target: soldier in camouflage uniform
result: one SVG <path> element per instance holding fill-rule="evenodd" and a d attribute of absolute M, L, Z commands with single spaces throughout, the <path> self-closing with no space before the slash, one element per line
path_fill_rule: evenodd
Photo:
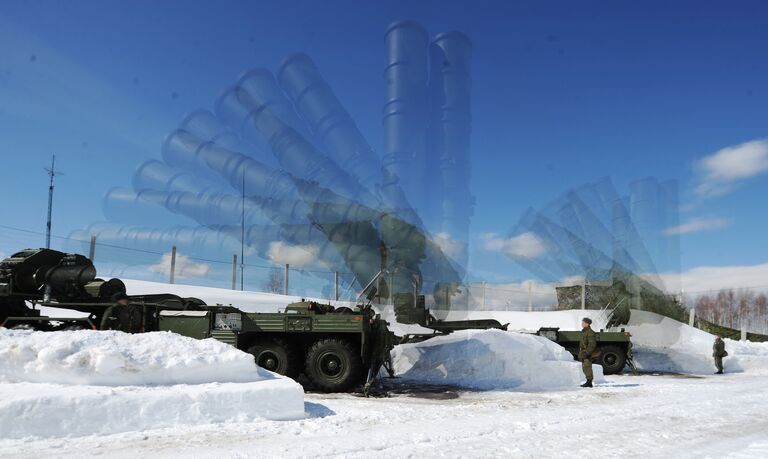
<path fill-rule="evenodd" d="M 580 344 L 578 357 L 582 364 L 582 368 L 586 378 L 586 382 L 580 386 L 582 387 L 593 387 L 593 380 L 592 359 L 597 347 L 596 333 L 591 328 L 592 319 L 585 317 L 582 321 L 582 336 Z"/>
<path fill-rule="evenodd" d="M 107 308 L 103 314 L 100 326 L 100 330 L 119 330 L 128 333 L 135 333 L 143 331 L 142 323 L 143 319 L 142 314 L 142 307 L 139 305 L 131 305 L 128 296 L 122 292 L 118 292 L 112 296 L 112 305 Z"/>
<path fill-rule="evenodd" d="M 713 346 L 713 356 L 717 370 L 716 374 L 723 374 L 723 358 L 729 354 L 726 351 L 724 342 L 718 334 L 716 337 Z"/>

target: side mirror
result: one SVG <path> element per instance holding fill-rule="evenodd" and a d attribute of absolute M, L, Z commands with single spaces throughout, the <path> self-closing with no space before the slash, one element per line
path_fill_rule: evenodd
<path fill-rule="evenodd" d="M 376 287 L 374 286 L 373 285 L 367 294 L 366 297 L 369 302 L 374 300 L 373 299 L 375 298 L 378 291 Z"/>

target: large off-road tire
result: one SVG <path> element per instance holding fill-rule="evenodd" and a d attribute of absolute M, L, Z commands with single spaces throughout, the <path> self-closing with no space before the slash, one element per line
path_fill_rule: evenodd
<path fill-rule="evenodd" d="M 358 348 L 347 341 L 340 339 L 329 338 L 317 341 L 308 350 L 305 362 L 305 373 L 315 389 L 325 392 L 341 392 L 346 391 L 359 384 L 364 373 L 363 367 Z"/>
<path fill-rule="evenodd" d="M 248 348 L 247 352 L 253 355 L 257 365 L 268 370 L 294 379 L 297 378 L 301 370 L 301 362 L 291 346 L 284 341 L 279 339 L 272 339 L 259 342 Z"/>
<path fill-rule="evenodd" d="M 608 345 L 599 348 L 600 352 L 599 362 L 603 368 L 603 373 L 607 375 L 621 373 L 625 367 L 626 361 L 626 354 L 625 350 L 618 346 Z"/>

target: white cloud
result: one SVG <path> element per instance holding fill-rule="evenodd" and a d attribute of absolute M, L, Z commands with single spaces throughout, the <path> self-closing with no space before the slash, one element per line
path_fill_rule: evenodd
<path fill-rule="evenodd" d="M 175 267 L 175 278 L 196 278 L 207 277 L 210 270 L 210 265 L 203 263 L 195 263 L 188 257 L 177 253 Z M 172 254 L 169 252 L 162 255 L 159 263 L 149 267 L 150 271 L 165 274 L 169 274 L 171 265 Z"/>
<path fill-rule="evenodd" d="M 432 239 L 434 243 L 438 245 L 443 253 L 448 257 L 455 258 L 462 254 L 466 250 L 466 245 L 451 238 L 449 234 L 445 232 L 435 233 Z"/>
<path fill-rule="evenodd" d="M 486 233 L 482 235 L 484 249 L 490 251 L 499 251 L 511 258 L 516 259 L 530 259 L 537 258 L 547 252 L 547 247 L 545 242 L 532 232 L 528 232 L 506 239 L 498 237 L 495 233 Z"/>
<path fill-rule="evenodd" d="M 685 289 L 685 295 L 699 296 L 704 293 L 726 289 L 740 289 L 757 287 L 761 291 L 768 291 L 768 263 L 755 265 L 711 267 L 707 266 L 697 267 L 682 273 L 664 273 L 660 275 L 669 293 L 679 293 L 681 289 Z"/>
<path fill-rule="evenodd" d="M 720 218 L 694 218 L 678 226 L 668 228 L 664 230 L 664 235 L 678 235 L 696 232 L 719 229 L 726 227 L 732 222 L 728 219 Z"/>
<path fill-rule="evenodd" d="M 722 195 L 730 192 L 739 181 L 747 179 L 768 171 L 768 140 L 756 140 L 722 149 L 709 156 L 703 158 L 696 164 L 701 176 L 699 184 L 696 188 L 696 193 L 702 197 L 709 197 Z"/>
<path fill-rule="evenodd" d="M 312 264 L 317 261 L 318 249 L 315 245 L 293 245 L 287 244 L 281 241 L 275 241 L 270 244 L 267 255 L 272 262 L 279 264 L 289 264 L 294 267 L 301 268 Z"/>

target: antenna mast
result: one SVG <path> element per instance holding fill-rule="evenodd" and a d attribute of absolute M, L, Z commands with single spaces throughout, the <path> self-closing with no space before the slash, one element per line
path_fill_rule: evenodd
<path fill-rule="evenodd" d="M 57 171 L 55 169 L 55 153 L 52 157 L 51 168 L 45 168 L 50 178 L 48 198 L 47 220 L 46 227 L 46 243 L 45 248 L 50 248 L 51 231 L 52 223 L 52 206 L 53 202 L 54 180 Z"/>

